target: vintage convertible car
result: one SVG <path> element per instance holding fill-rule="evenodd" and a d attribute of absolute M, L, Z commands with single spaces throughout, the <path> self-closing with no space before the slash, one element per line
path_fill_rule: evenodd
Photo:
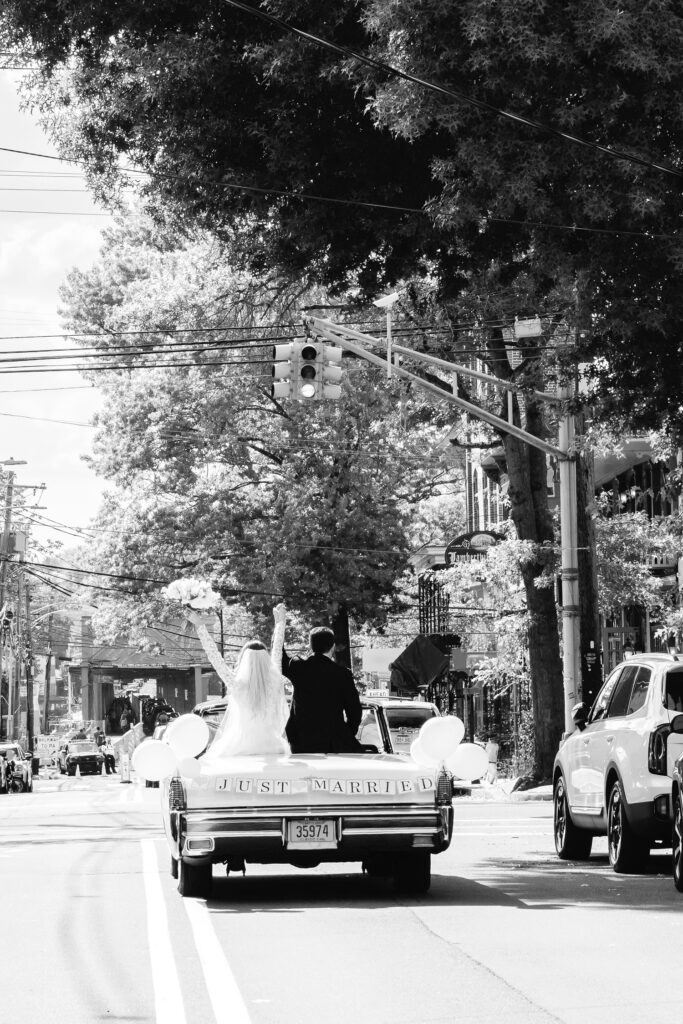
<path fill-rule="evenodd" d="M 199 759 L 200 772 L 196 778 L 174 775 L 162 783 L 161 796 L 164 825 L 171 856 L 171 870 L 182 896 L 209 896 L 213 864 L 224 863 L 228 870 L 243 870 L 245 862 L 294 865 L 305 868 L 328 862 L 360 862 L 368 875 L 392 877 L 397 890 L 413 894 L 428 891 L 431 878 L 431 856 L 448 848 L 453 828 L 452 781 L 449 772 L 424 768 L 404 757 L 369 746 L 359 754 L 298 754 L 287 757 L 273 755 Z M 377 731 L 382 746 L 391 751 L 389 729 L 381 706 L 365 710 L 377 716 Z"/>

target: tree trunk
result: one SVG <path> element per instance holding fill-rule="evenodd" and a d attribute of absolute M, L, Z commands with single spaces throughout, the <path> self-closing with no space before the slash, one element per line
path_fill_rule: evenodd
<path fill-rule="evenodd" d="M 530 623 L 528 641 L 535 735 L 535 776 L 540 779 L 550 779 L 554 759 L 564 727 L 563 672 L 560 654 L 559 631 L 553 586 L 536 587 L 536 583 L 553 556 L 554 536 L 552 517 L 548 506 L 546 457 L 543 452 L 507 434 L 504 439 L 506 453 L 511 514 L 519 539 L 530 541 L 537 545 L 536 552 L 521 568 Z M 543 436 L 544 428 L 540 407 L 529 402 L 525 429 L 536 436 Z"/>

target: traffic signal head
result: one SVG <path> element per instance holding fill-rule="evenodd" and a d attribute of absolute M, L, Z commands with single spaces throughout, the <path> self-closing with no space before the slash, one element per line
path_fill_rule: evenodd
<path fill-rule="evenodd" d="M 341 398 L 342 350 L 335 346 L 323 343 L 317 340 L 308 340 L 303 343 L 298 342 L 273 346 L 273 375 L 272 396 L 276 398 L 295 398 L 307 401 L 313 400 L 336 399 Z"/>
<path fill-rule="evenodd" d="M 304 399 L 338 399 L 341 395 L 341 385 L 342 371 L 341 367 L 342 349 L 322 342 L 315 339 L 303 344 L 300 355 L 298 392 Z"/>
<path fill-rule="evenodd" d="M 318 388 L 320 377 L 320 354 L 322 350 L 322 345 L 311 342 L 305 342 L 301 348 L 297 382 L 297 391 L 300 396 L 306 399 L 313 399 L 318 397 Z"/>
<path fill-rule="evenodd" d="M 286 398 L 292 395 L 292 386 L 290 382 L 295 378 L 298 361 L 298 352 L 301 343 L 291 343 L 274 345 L 272 354 L 273 358 L 272 374 L 274 381 L 271 388 L 271 395 L 275 398 Z"/>

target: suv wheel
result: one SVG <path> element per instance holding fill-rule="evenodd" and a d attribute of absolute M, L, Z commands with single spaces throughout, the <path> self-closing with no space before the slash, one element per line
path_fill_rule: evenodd
<path fill-rule="evenodd" d="M 674 812 L 672 835 L 672 844 L 673 878 L 675 887 L 679 892 L 683 892 L 683 794 L 679 793 L 676 797 Z"/>
<path fill-rule="evenodd" d="M 556 782 L 553 795 L 554 811 L 554 836 L 556 852 L 561 859 L 576 860 L 587 860 L 590 856 L 592 844 L 592 834 L 577 827 L 573 821 L 569 810 L 564 779 L 560 775 Z"/>
<path fill-rule="evenodd" d="M 649 852 L 649 844 L 634 833 L 626 817 L 625 802 L 621 784 L 618 780 L 613 783 L 609 798 L 607 832 L 609 861 L 616 873 L 628 873 L 641 870 Z"/>

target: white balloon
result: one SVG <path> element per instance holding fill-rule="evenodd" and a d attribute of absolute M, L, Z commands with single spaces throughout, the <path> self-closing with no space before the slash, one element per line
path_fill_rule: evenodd
<path fill-rule="evenodd" d="M 167 744 L 158 740 L 149 739 L 142 742 L 135 750 L 132 757 L 132 767 L 139 775 L 149 781 L 159 782 L 175 773 L 177 769 L 177 762 L 175 754 Z"/>
<path fill-rule="evenodd" d="M 208 745 L 210 733 L 207 724 L 200 716 L 190 713 L 181 716 L 170 723 L 164 735 L 164 739 L 170 746 L 175 754 L 179 759 L 186 758 L 192 758 L 200 754 Z"/>
<path fill-rule="evenodd" d="M 201 771 L 201 767 L 198 761 L 192 757 L 185 757 L 180 760 L 178 766 L 178 773 L 184 778 L 194 779 L 199 778 Z"/>
<path fill-rule="evenodd" d="M 422 746 L 419 739 L 417 739 L 411 744 L 410 751 L 410 755 L 415 762 L 423 766 L 431 768 L 435 767 L 437 765 L 438 761 L 428 755 Z"/>
<path fill-rule="evenodd" d="M 459 779 L 470 781 L 481 779 L 488 769 L 488 757 L 485 750 L 477 744 L 471 743 L 463 743 L 457 749 L 453 755 L 446 760 L 446 766 Z"/>
<path fill-rule="evenodd" d="M 425 722 L 420 731 L 419 741 L 425 753 L 438 761 L 445 759 L 454 753 L 464 734 L 464 725 L 460 719 L 454 716 L 433 717 Z"/>

